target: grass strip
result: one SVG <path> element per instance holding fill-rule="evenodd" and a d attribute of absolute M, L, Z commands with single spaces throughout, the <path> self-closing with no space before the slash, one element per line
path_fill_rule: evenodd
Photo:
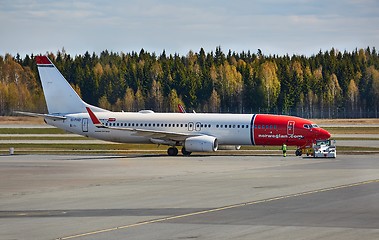
<path fill-rule="evenodd" d="M 8 149 L 11 147 L 19 149 L 29 149 L 31 150 L 36 149 L 57 150 L 61 149 L 68 150 L 122 150 L 155 150 L 160 149 L 165 150 L 168 148 L 165 146 L 161 146 L 157 147 L 157 145 L 149 144 L 92 144 L 44 144 L 22 143 L 10 144 L 1 144 L 0 149 Z"/>
<path fill-rule="evenodd" d="M 324 129 L 328 131 L 332 134 L 379 134 L 379 128 L 377 127 L 325 127 Z"/>
<path fill-rule="evenodd" d="M 88 138 L 83 136 L 71 136 L 63 137 L 65 136 L 59 137 L 55 137 L 45 136 L 47 137 L 42 136 L 30 137 L 16 136 L 13 136 L 9 137 L 0 137 L 0 140 L 9 140 L 7 141 L 14 140 L 93 140 L 92 138 Z"/>
<path fill-rule="evenodd" d="M 63 130 L 56 128 L 0 128 L 0 134 L 67 134 L 67 132 Z"/>

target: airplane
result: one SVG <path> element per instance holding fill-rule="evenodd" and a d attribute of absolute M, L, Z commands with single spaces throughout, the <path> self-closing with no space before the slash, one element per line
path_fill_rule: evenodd
<path fill-rule="evenodd" d="M 209 113 L 160 113 L 149 110 L 142 110 L 138 112 L 114 112 L 91 105 L 82 100 L 47 56 L 37 56 L 36 61 L 47 105 L 48 114 L 43 114 L 23 112 L 17 112 L 26 115 L 44 117 L 46 123 L 72 133 L 107 141 L 123 143 L 148 143 L 169 146 L 167 153 L 170 157 L 178 155 L 178 147 L 181 147 L 181 151 L 184 156 L 188 156 L 193 152 L 214 152 L 220 149 L 227 149 L 242 146 L 260 145 L 267 146 L 280 146 L 284 143 L 288 146 L 297 146 L 296 155 L 301 156 L 302 150 L 310 146 L 318 140 L 330 138 L 331 134 L 309 120 L 293 116 L 264 114 L 231 114 Z"/>

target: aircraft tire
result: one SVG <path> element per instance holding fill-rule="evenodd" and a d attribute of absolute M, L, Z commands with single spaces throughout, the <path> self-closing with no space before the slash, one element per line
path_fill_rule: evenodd
<path fill-rule="evenodd" d="M 178 154 L 178 149 L 174 147 L 170 147 L 169 149 L 168 147 L 167 154 L 170 156 L 177 156 Z"/>
<path fill-rule="evenodd" d="M 301 156 L 302 154 L 302 153 L 301 149 L 297 149 L 295 153 L 296 156 Z"/>
<path fill-rule="evenodd" d="M 187 150 L 183 147 L 181 151 L 183 155 L 183 156 L 187 156 L 191 155 L 192 152 L 186 151 Z"/>

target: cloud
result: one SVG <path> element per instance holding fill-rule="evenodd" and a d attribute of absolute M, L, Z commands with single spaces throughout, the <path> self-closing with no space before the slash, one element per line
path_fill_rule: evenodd
<path fill-rule="evenodd" d="M 202 1 L 198 0 L 179 1 L 173 0 L 160 1 L 156 0 L 131 0 L 127 1 L 117 0 L 104 1 L 96 0 L 61 1 L 53 0 L 49 1 L 39 0 L 26 1 L 18 0 L 2 0 L 0 4 L 0 30 L 2 34 L 0 41 L 0 54 L 7 52 L 14 54 L 18 52 L 24 53 L 52 51 L 65 47 L 68 52 L 81 53 L 88 51 L 101 51 L 105 49 L 119 51 L 138 51 L 142 48 L 157 52 L 166 51 L 185 53 L 191 49 L 196 51 L 202 47 L 211 50 L 220 45 L 225 49 L 232 48 L 237 51 L 261 48 L 265 52 L 276 54 L 295 53 L 317 53 L 320 48 L 339 46 L 350 49 L 375 45 L 378 41 L 377 26 L 379 22 L 378 12 L 379 8 L 376 0 L 348 0 L 344 1 L 308 0 L 261 0 L 251 1 L 237 0 L 233 1 L 221 0 Z"/>

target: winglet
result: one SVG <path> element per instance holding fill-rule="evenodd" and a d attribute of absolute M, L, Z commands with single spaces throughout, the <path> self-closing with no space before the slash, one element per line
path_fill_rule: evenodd
<path fill-rule="evenodd" d="M 185 109 L 184 108 L 181 104 L 178 104 L 178 108 L 180 113 L 186 113 Z"/>
<path fill-rule="evenodd" d="M 92 122 L 95 126 L 99 128 L 103 128 L 104 126 L 100 121 L 89 107 L 86 107 L 87 111 L 89 114 Z"/>
<path fill-rule="evenodd" d="M 52 63 L 47 56 L 36 56 L 36 59 L 35 57 L 37 65 L 51 65 Z"/>

